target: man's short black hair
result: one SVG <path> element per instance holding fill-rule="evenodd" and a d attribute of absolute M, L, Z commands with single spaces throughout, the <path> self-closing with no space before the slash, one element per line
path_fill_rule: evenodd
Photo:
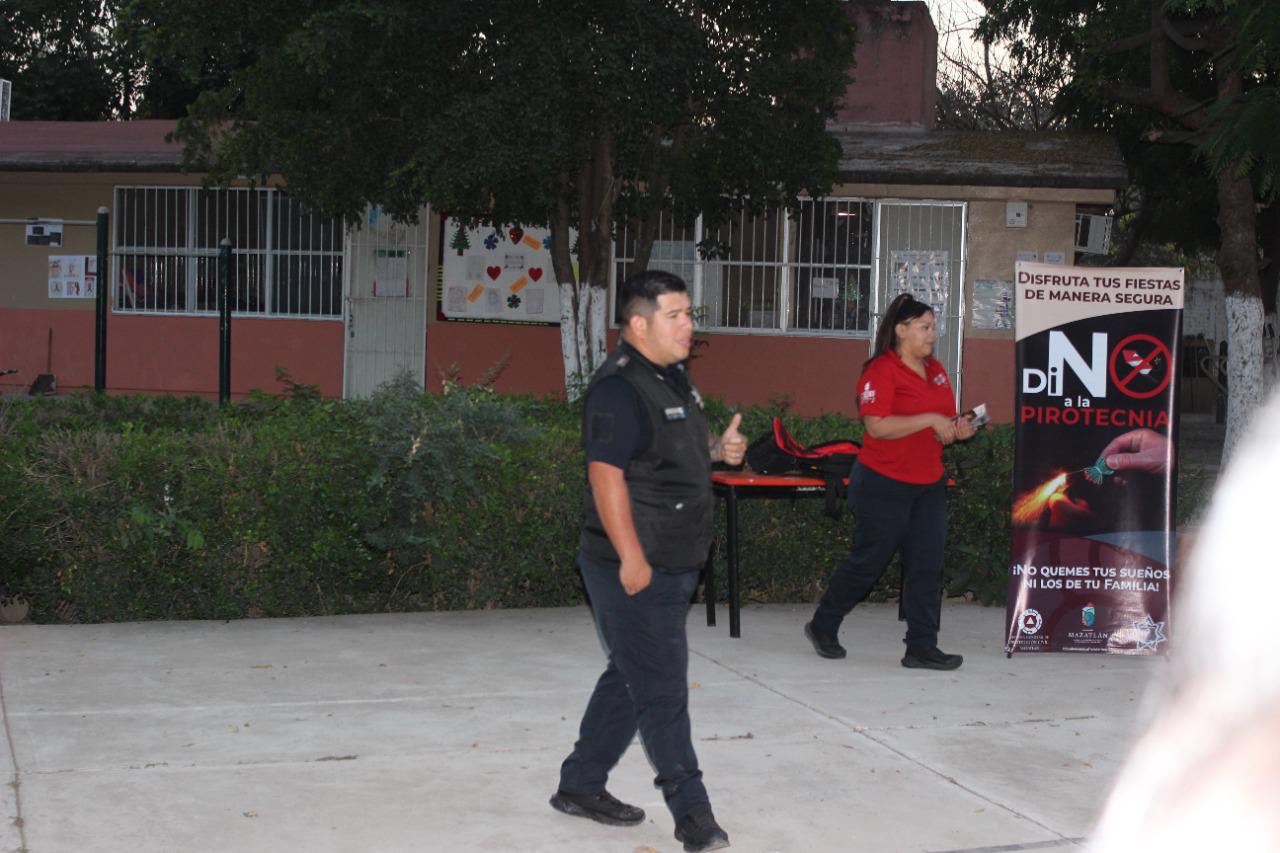
<path fill-rule="evenodd" d="M 619 301 L 623 323 L 628 322 L 631 316 L 638 314 L 649 315 L 658 308 L 658 296 L 667 293 L 687 293 L 688 289 L 684 281 L 678 276 L 665 270 L 647 270 L 632 275 L 623 282 L 619 294 Z"/>

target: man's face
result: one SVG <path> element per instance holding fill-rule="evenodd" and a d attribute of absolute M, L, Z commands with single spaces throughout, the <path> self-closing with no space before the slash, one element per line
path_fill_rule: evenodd
<path fill-rule="evenodd" d="M 632 342 L 643 355 L 655 364 L 665 367 L 683 361 L 688 357 L 692 344 L 694 327 L 690 299 L 687 293 L 674 292 L 661 294 L 657 298 L 657 308 L 650 316 L 636 315 L 631 318 Z"/>

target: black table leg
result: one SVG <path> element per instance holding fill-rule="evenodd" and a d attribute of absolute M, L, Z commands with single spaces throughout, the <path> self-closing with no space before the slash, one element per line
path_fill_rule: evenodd
<path fill-rule="evenodd" d="M 738 517 L 736 488 L 730 485 L 727 490 L 727 552 L 729 609 L 731 638 L 740 638 L 739 589 L 737 521 Z"/>
<path fill-rule="evenodd" d="M 714 563 L 717 543 L 713 540 L 710 547 L 708 557 L 703 572 L 703 587 L 706 606 L 706 617 L 708 626 L 716 626 L 715 599 Z"/>

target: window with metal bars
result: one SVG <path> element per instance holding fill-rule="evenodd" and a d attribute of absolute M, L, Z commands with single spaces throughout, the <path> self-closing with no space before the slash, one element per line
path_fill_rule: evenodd
<path fill-rule="evenodd" d="M 224 236 L 232 242 L 232 262 L 228 274 L 233 312 L 263 316 L 341 318 L 343 231 L 341 220 L 314 216 L 281 190 L 273 188 L 240 188 L 209 190 L 196 187 L 117 186 L 114 195 L 114 246 L 113 251 L 114 311 L 124 313 L 215 313 L 218 245 Z"/>
<path fill-rule="evenodd" d="M 673 209 L 665 209 L 659 213 L 647 268 L 653 270 L 664 270 L 680 276 L 693 292 L 697 282 L 705 273 L 699 260 L 697 247 L 701 225 L 700 217 L 694 224 L 684 225 Z M 639 234 L 629 225 L 623 225 L 617 234 L 614 244 L 614 272 L 618 285 L 636 271 Z M 620 306 L 614 304 L 615 322 L 621 322 Z"/>
<path fill-rule="evenodd" d="M 869 331 L 873 262 L 874 202 L 856 199 L 804 199 L 797 211 L 772 210 L 756 216 L 745 212 L 714 228 L 706 228 L 701 216 L 686 228 L 668 211 L 660 216 L 649 268 L 667 270 L 682 276 L 689 285 L 702 327 L 724 330 L 769 330 L 802 334 L 866 335 Z M 624 226 L 615 245 L 615 272 L 619 283 L 635 269 L 636 236 Z M 700 244 L 708 251 L 704 259 L 696 250 Z"/>

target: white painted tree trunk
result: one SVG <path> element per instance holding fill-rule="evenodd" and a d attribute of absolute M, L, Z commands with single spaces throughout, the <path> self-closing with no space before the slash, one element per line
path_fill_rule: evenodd
<path fill-rule="evenodd" d="M 566 396 L 571 400 L 576 400 L 580 394 L 582 372 L 578 344 L 578 328 L 576 304 L 576 284 L 572 282 L 559 282 L 561 309 L 560 327 Z"/>
<path fill-rule="evenodd" d="M 585 288 L 591 295 L 590 303 L 588 345 L 589 360 L 585 363 L 590 365 L 588 379 L 603 362 L 607 354 L 607 345 L 606 340 L 608 293 L 604 287 L 592 287 L 588 284 Z"/>
<path fill-rule="evenodd" d="M 1227 368 L 1228 390 L 1227 425 L 1223 454 L 1223 463 L 1228 462 L 1263 398 L 1264 386 L 1262 348 L 1263 326 L 1263 307 L 1260 299 L 1240 294 L 1230 293 L 1225 296 L 1228 340 L 1228 361 Z"/>
<path fill-rule="evenodd" d="M 578 399 L 584 391 L 589 380 L 606 356 L 606 341 L 605 337 L 607 294 L 603 289 L 592 287 L 589 282 L 561 282 L 559 286 L 561 302 L 561 337 L 566 395 L 570 401 Z"/>
<path fill-rule="evenodd" d="M 1273 313 L 1264 316 L 1263 342 L 1264 346 L 1263 359 L 1263 371 L 1264 393 L 1268 394 L 1280 384 L 1280 316 Z"/>

